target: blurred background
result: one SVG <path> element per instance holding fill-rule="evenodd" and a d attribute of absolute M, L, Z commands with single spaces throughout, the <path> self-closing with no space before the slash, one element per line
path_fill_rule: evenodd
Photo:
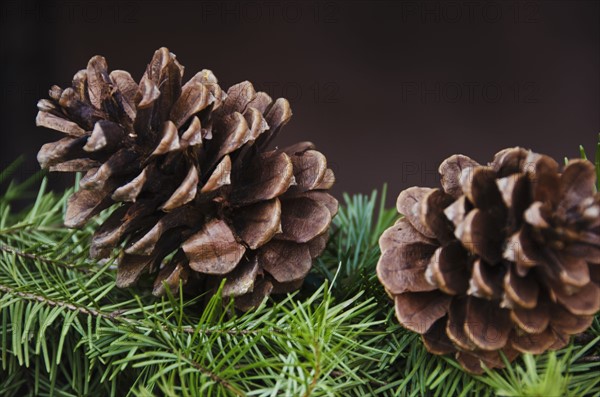
<path fill-rule="evenodd" d="M 85 67 L 89 58 L 97 54 L 105 56 L 111 69 L 126 69 L 138 80 L 157 47 L 167 46 L 185 67 L 188 78 L 203 68 L 212 69 L 224 87 L 247 79 L 272 96 L 289 98 L 295 116 L 279 137 L 279 146 L 302 140 L 311 140 L 325 153 L 337 176 L 336 194 L 366 192 L 389 183 L 389 204 L 402 189 L 414 185 L 435 186 L 438 182 L 437 165 L 453 153 L 463 153 L 485 163 L 500 149 L 518 145 L 552 155 L 555 159 L 577 156 L 580 143 L 592 152 L 600 129 L 600 3 L 596 1 L 261 1 L 5 1 L 1 2 L 1 75 L 2 82 L 0 166 L 4 167 L 23 153 L 26 159 L 18 174 L 21 179 L 38 171 L 35 154 L 43 143 L 60 138 L 58 133 L 35 127 L 36 104 L 52 84 L 67 86 L 75 72 Z M 73 178 L 54 175 L 50 180 L 56 189 L 71 183 Z"/>

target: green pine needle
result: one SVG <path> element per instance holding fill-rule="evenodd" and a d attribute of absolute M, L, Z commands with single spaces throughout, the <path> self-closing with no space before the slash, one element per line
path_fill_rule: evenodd
<path fill-rule="evenodd" d="M 112 262 L 97 263 L 88 259 L 89 242 L 94 228 L 106 215 L 82 230 L 69 230 L 61 225 L 69 191 L 60 196 L 47 191 L 44 179 L 34 193 L 35 201 L 25 212 L 13 213 L 10 203 L 28 195 L 36 179 L 10 184 L 0 199 L 0 396 L 325 396 L 466 396 L 519 395 L 559 391 L 574 395 L 600 395 L 597 373 L 600 365 L 600 324 L 597 318 L 586 334 L 587 342 L 576 342 L 559 352 L 517 360 L 506 369 L 475 377 L 464 372 L 452 357 L 433 356 L 426 351 L 417 335 L 401 328 L 395 320 L 392 305 L 374 274 L 379 255 L 378 238 L 398 217 L 395 209 L 385 209 L 385 186 L 380 194 L 344 196 L 326 251 L 300 291 L 283 298 L 269 299 L 251 313 L 236 313 L 231 302 L 226 302 L 218 295 L 192 298 L 179 294 L 156 299 L 143 289 L 116 289 Z M 10 170 L 0 174 L 6 180 Z"/>
<path fill-rule="evenodd" d="M 580 145 L 579 147 L 580 153 L 580 157 L 585 160 L 587 160 L 588 159 L 584 148 L 583 145 Z"/>
<path fill-rule="evenodd" d="M 598 135 L 598 142 L 596 146 L 594 162 L 596 171 L 597 181 L 597 188 L 600 189 L 600 132 Z M 579 147 L 580 153 L 580 157 L 585 160 L 589 160 L 588 159 L 585 149 L 581 144 Z"/>

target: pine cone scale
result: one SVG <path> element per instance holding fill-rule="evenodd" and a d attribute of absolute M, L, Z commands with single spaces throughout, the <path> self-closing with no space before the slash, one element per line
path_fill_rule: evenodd
<path fill-rule="evenodd" d="M 37 115 L 36 120 L 36 126 L 43 127 L 55 130 L 66 134 L 73 137 L 82 137 L 86 135 L 86 131 L 76 123 L 50 113 L 46 111 L 40 109 Z"/>
<path fill-rule="evenodd" d="M 124 184 L 113 192 L 111 196 L 112 200 L 116 202 L 136 202 L 137 198 L 144 188 L 148 182 L 152 179 L 155 174 L 150 166 L 146 166 L 142 171 L 129 182 Z"/>
<path fill-rule="evenodd" d="M 255 281 L 258 275 L 260 267 L 257 258 L 253 257 L 252 259 L 242 261 L 232 272 L 227 274 L 227 280 L 224 285 L 223 290 L 223 295 L 236 297 L 253 292 Z"/>
<path fill-rule="evenodd" d="M 428 238 L 434 239 L 435 236 L 428 226 L 422 223 L 421 218 L 422 211 L 420 209 L 420 204 L 424 199 L 433 189 L 427 188 L 412 187 L 401 192 L 397 201 L 397 208 L 400 213 L 405 214 L 405 217 L 418 232 Z"/>
<path fill-rule="evenodd" d="M 447 218 L 443 216 L 443 212 L 446 207 L 452 203 L 452 197 L 438 189 L 432 189 L 420 203 L 419 210 L 420 208 L 420 222 L 427 227 L 430 232 L 441 244 L 445 244 L 454 240 L 453 225 Z"/>
<path fill-rule="evenodd" d="M 190 261 L 189 266 L 194 270 L 201 273 L 222 275 L 228 273 L 233 270 L 247 249 L 237 241 L 232 231 L 224 221 L 218 220 L 214 220 L 209 223 L 204 225 L 203 229 L 192 236 L 182 244 L 182 248 Z"/>
<path fill-rule="evenodd" d="M 471 169 L 479 164 L 466 156 L 460 155 L 455 155 L 443 161 L 440 165 L 438 170 L 441 175 L 441 184 L 445 192 L 455 198 L 459 197 L 463 194 L 461 180 L 462 169 Z M 399 208 L 399 213 L 404 213 L 400 210 Z"/>
<path fill-rule="evenodd" d="M 297 244 L 292 242 L 277 240 L 273 240 L 261 247 L 258 252 L 258 262 L 278 283 L 285 283 L 300 280 L 306 277 L 311 267 L 312 260 L 308 246 L 305 244 Z"/>
<path fill-rule="evenodd" d="M 277 234 L 281 232 L 281 204 L 278 198 L 268 200 L 253 204 L 234 210 L 233 220 L 236 233 L 244 242 L 249 248 L 255 250 L 268 242 Z"/>
<path fill-rule="evenodd" d="M 325 205 L 306 197 L 283 199 L 281 207 L 281 233 L 277 234 L 274 238 L 283 240 L 294 241 L 298 243 L 305 243 L 326 231 L 331 221 L 331 213 Z"/>
<path fill-rule="evenodd" d="M 284 153 L 268 152 L 257 157 L 253 166 L 239 170 L 232 178 L 232 190 L 230 198 L 233 205 L 247 205 L 262 201 L 270 200 L 283 194 L 291 185 L 293 181 L 293 167 L 290 158 Z"/>
<path fill-rule="evenodd" d="M 253 86 L 250 82 L 246 81 L 234 85 L 228 89 L 226 97 L 221 108 L 220 112 L 225 113 L 243 113 L 246 111 L 248 104 L 252 102 L 256 97 L 257 94 Z"/>
<path fill-rule="evenodd" d="M 427 281 L 430 286 L 436 285 L 444 292 L 450 295 L 454 295 L 465 292 L 469 288 L 468 255 L 458 243 L 454 242 L 445 246 L 437 248 L 436 252 L 431 258 L 425 274 Z"/>
<path fill-rule="evenodd" d="M 59 164 L 52 166 L 47 167 L 50 171 L 67 172 L 88 171 L 93 168 L 98 168 L 101 164 L 95 160 L 87 159 L 75 159 L 73 160 L 65 161 Z"/>
<path fill-rule="evenodd" d="M 524 309 L 531 309 L 537 307 L 539 290 L 539 285 L 532 273 L 524 276 L 519 276 L 515 267 L 511 265 L 504 278 L 504 283 L 505 299 L 510 302 L 510 306 L 515 305 L 515 304 Z"/>
<path fill-rule="evenodd" d="M 196 211 L 193 211 L 186 207 L 182 207 L 169 213 L 157 220 L 152 218 L 152 224 L 146 222 L 147 225 L 153 225 L 148 231 L 143 233 L 139 239 L 131 242 L 124 252 L 128 254 L 143 255 L 150 255 L 160 238 L 166 233 L 173 229 L 183 227 L 190 227 L 201 221 L 200 216 Z M 143 230 L 146 228 L 142 227 L 139 229 Z M 138 224 L 138 227 L 142 226 Z M 139 220 L 143 221 L 144 219 Z"/>
<path fill-rule="evenodd" d="M 37 159 L 42 167 L 47 168 L 51 166 L 55 166 L 65 161 L 71 160 L 77 157 L 87 156 L 82 147 L 88 139 L 85 137 L 75 138 L 67 137 L 55 142 L 44 144 L 37 155 Z"/>
<path fill-rule="evenodd" d="M 596 176 L 595 167 L 589 161 L 579 160 L 573 160 L 568 164 L 560 178 L 560 193 L 561 203 L 560 208 L 567 210 L 578 205 L 583 199 L 594 196 L 596 192 Z"/>
<path fill-rule="evenodd" d="M 92 132 L 83 148 L 87 152 L 95 152 L 101 150 L 111 151 L 115 149 L 125 136 L 125 132 L 123 128 L 116 123 L 106 120 L 101 120 L 96 122 L 92 131 Z"/>
<path fill-rule="evenodd" d="M 95 56 L 88 62 L 87 69 L 87 80 L 88 94 L 90 102 L 96 109 L 104 109 L 104 105 L 110 96 L 110 84 L 111 82 L 107 71 L 108 67 L 104 58 L 100 56 Z"/>
<path fill-rule="evenodd" d="M 433 290 L 435 289 L 427 280 L 424 271 L 428 264 L 429 255 L 435 250 L 435 246 L 416 244 L 398 247 L 387 251 L 382 256 L 377 271 L 378 278 L 387 280 L 385 286 L 388 293 L 395 294 L 400 294 L 406 292 L 420 292 Z M 402 268 L 397 266 L 399 257 L 404 259 Z"/>
<path fill-rule="evenodd" d="M 67 207 L 65 215 L 65 226 L 75 228 L 81 227 L 91 218 L 110 206 L 112 203 L 107 194 L 110 190 L 111 185 L 106 185 L 104 190 L 99 193 L 95 191 L 87 190 L 83 189 L 76 192 L 70 196 L 67 202 Z"/>
<path fill-rule="evenodd" d="M 574 292 L 569 291 L 565 288 L 559 285 L 554 281 L 548 281 L 553 287 L 552 291 L 554 299 L 575 315 L 593 315 L 600 310 L 600 287 L 593 283 L 590 283 Z"/>
<path fill-rule="evenodd" d="M 556 337 L 551 329 L 547 328 L 542 333 L 526 333 L 522 335 L 515 335 L 511 340 L 511 346 L 515 349 L 522 353 L 539 354 L 543 353 L 551 347 L 555 341 Z"/>
<path fill-rule="evenodd" d="M 170 118 L 177 128 L 181 128 L 186 121 L 193 115 L 198 113 L 206 108 L 213 103 L 215 99 L 207 87 L 199 82 L 193 82 L 192 84 L 184 86 L 181 95 L 177 100 L 171 109 Z"/>
<path fill-rule="evenodd" d="M 470 296 L 468 296 L 466 306 L 466 314 L 464 326 L 465 332 L 470 341 L 479 349 L 486 351 L 495 351 L 504 347 L 508 340 L 510 332 L 511 326 L 509 319 L 509 311 L 489 302 L 488 300 Z"/>
<path fill-rule="evenodd" d="M 552 314 L 550 322 L 551 322 L 552 328 L 559 332 L 570 335 L 579 333 L 584 331 L 591 326 L 593 320 L 593 316 L 579 316 L 573 314 L 559 305 L 553 305 L 551 309 Z"/>
<path fill-rule="evenodd" d="M 446 333 L 447 322 L 447 318 L 443 317 L 435 322 L 422 336 L 423 341 L 428 351 L 440 355 L 452 353 L 456 351 L 456 349 Z"/>
<path fill-rule="evenodd" d="M 396 316 L 401 324 L 408 329 L 423 335 L 434 323 L 445 315 L 451 302 L 451 298 L 436 291 L 430 292 L 412 292 L 395 295 L 395 300 Z M 405 306 L 411 310 L 404 310 Z"/>
<path fill-rule="evenodd" d="M 529 334 L 538 334 L 546 330 L 550 321 L 550 317 L 549 306 L 545 300 L 541 300 L 539 304 L 532 308 L 522 308 L 518 306 L 512 308 L 510 315 L 513 322 L 522 330 Z"/>

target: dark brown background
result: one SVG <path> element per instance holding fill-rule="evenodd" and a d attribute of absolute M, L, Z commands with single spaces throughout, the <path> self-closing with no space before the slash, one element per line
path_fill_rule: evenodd
<path fill-rule="evenodd" d="M 233 2 L 209 1 L 29 1 L 2 1 L 1 31 L 2 77 L 1 135 L 2 139 L 0 163 L 4 166 L 23 152 L 27 160 L 20 172 L 22 177 L 36 171 L 35 153 L 41 144 L 59 136 L 34 126 L 35 104 L 52 84 L 67 85 L 73 74 L 95 54 L 105 55 L 111 68 L 129 70 L 138 79 L 156 48 L 166 46 L 176 54 L 190 76 L 202 68 L 210 68 L 226 86 L 247 79 L 274 97 L 287 96 L 295 116 L 280 137 L 279 144 L 311 139 L 326 154 L 338 177 L 336 192 L 368 192 L 389 182 L 391 200 L 404 188 L 415 184 L 432 185 L 437 184 L 436 164 L 457 151 L 487 162 L 498 149 L 519 145 L 557 157 L 577 156 L 579 143 L 592 150 L 600 127 L 600 7 L 597 1 L 397 1 L 255 1 Z M 53 176 L 55 187 L 67 180 Z"/>

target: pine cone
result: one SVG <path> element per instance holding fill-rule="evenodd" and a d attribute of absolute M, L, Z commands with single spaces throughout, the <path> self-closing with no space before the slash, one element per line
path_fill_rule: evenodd
<path fill-rule="evenodd" d="M 334 182 L 333 173 L 327 166 L 325 157 L 306 141 L 284 149 L 267 150 L 268 145 L 292 116 L 288 101 L 282 98 L 273 101 L 265 92 L 256 92 L 250 82 L 237 83 L 224 94 L 211 70 L 203 70 L 182 85 L 183 67 L 166 48 L 157 49 L 138 86 L 128 72 L 116 70 L 109 73 L 105 58 L 94 56 L 85 69 L 75 74 L 71 88 L 51 87 L 49 99 L 39 100 L 37 124 L 66 134 L 63 139 L 43 146 L 38 155 L 40 165 L 53 171 L 86 172 L 77 191 L 69 199 L 64 223 L 70 227 L 80 227 L 99 212 L 116 204 L 109 217 L 96 231 L 91 242 L 91 255 L 95 258 L 109 258 L 115 248 L 121 248 L 116 279 L 117 286 L 125 287 L 135 284 L 142 274 L 158 272 L 154 284 L 154 295 L 165 293 L 165 284 L 175 292 L 181 282 L 202 290 L 217 285 L 226 277 L 223 294 L 236 297 L 236 306 L 245 310 L 259 303 L 266 295 L 298 289 L 311 267 L 312 261 L 324 248 L 330 223 L 337 210 L 337 201 L 326 192 Z"/>
<path fill-rule="evenodd" d="M 570 335 L 582 332 L 591 325 L 594 314 L 600 310 L 600 194 L 596 192 L 594 166 L 586 160 L 571 160 L 561 174 L 558 164 L 549 157 L 517 148 L 500 151 L 488 166 L 480 165 L 468 157 L 455 155 L 445 160 L 440 167 L 442 189 L 413 187 L 401 192 L 397 202 L 398 211 L 405 216 L 381 236 L 380 243 L 382 254 L 377 266 L 378 278 L 395 302 L 396 317 L 403 326 L 420 334 L 427 349 L 434 354 L 456 353 L 457 359 L 467 371 L 482 373 L 481 362 L 491 368 L 504 366 L 499 351 L 511 360 L 524 351 L 537 354 L 566 345 Z"/>

